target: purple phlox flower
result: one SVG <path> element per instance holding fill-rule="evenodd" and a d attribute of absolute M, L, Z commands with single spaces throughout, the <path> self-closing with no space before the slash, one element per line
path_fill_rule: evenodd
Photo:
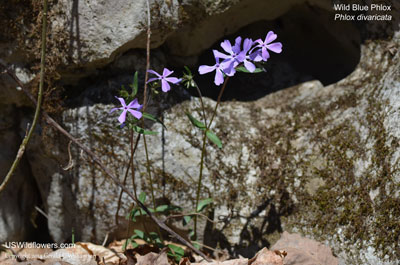
<path fill-rule="evenodd" d="M 126 119 L 126 116 L 127 112 L 130 112 L 135 118 L 139 119 L 142 117 L 142 113 L 138 110 L 141 110 L 142 106 L 142 105 L 139 104 L 137 99 L 132 100 L 127 106 L 124 99 L 116 97 L 120 102 L 122 106 L 123 107 L 115 108 L 111 109 L 110 113 L 114 112 L 116 110 L 123 110 L 118 119 L 118 121 L 122 124 L 124 124 Z"/>
<path fill-rule="evenodd" d="M 215 70 L 215 77 L 214 82 L 217 86 L 221 85 L 224 81 L 223 68 L 224 70 L 224 64 L 219 62 L 219 57 L 216 56 L 216 50 L 213 50 L 216 62 L 216 64 L 212 66 L 202 65 L 200 66 L 198 70 L 200 75 L 211 72 Z"/>
<path fill-rule="evenodd" d="M 243 46 L 243 51 L 245 54 L 246 55 L 244 61 L 243 59 L 243 63 L 245 67 L 248 71 L 253 72 L 255 71 L 256 67 L 251 61 L 258 55 L 254 53 L 251 53 L 250 49 L 251 51 L 252 45 L 255 43 L 251 40 L 253 39 L 246 38 L 244 41 Z M 248 53 L 250 50 L 250 53 L 249 55 Z"/>
<path fill-rule="evenodd" d="M 157 76 L 158 77 L 152 78 L 151 77 L 148 81 L 148 83 L 157 80 L 161 80 L 161 87 L 163 92 L 168 92 L 170 89 L 170 84 L 168 83 L 177 84 L 182 80 L 175 77 L 167 77 L 173 73 L 173 72 L 166 68 L 164 68 L 162 76 L 153 70 L 148 70 L 148 72 L 153 74 Z"/>
<path fill-rule="evenodd" d="M 258 43 L 256 47 L 260 48 L 261 50 L 261 54 L 260 54 L 253 59 L 256 61 L 260 61 L 260 56 L 259 58 L 260 55 L 263 61 L 267 61 L 270 56 L 268 50 L 272 51 L 276 53 L 281 53 L 282 49 L 282 44 L 279 42 L 272 43 L 277 37 L 277 36 L 273 31 L 269 31 L 265 39 L 265 42 L 260 39 L 259 39 L 254 42 Z"/>
<path fill-rule="evenodd" d="M 242 39 L 240 36 L 235 39 L 235 44 L 233 47 L 232 44 L 228 41 L 230 40 L 224 40 L 221 44 L 221 46 L 227 54 L 222 53 L 218 51 L 214 52 L 215 57 L 219 58 L 224 59 L 223 63 L 225 67 L 224 70 L 225 73 L 230 76 L 234 75 L 235 71 L 235 67 L 239 64 L 244 60 L 246 56 L 246 52 L 242 51 L 241 48 Z"/>

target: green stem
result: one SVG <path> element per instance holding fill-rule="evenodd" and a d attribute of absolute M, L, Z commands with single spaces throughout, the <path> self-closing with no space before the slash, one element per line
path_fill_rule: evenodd
<path fill-rule="evenodd" d="M 0 186 L 0 193 L 3 191 L 10 180 L 18 165 L 23 155 L 27 145 L 35 129 L 39 116 L 42 102 L 42 98 L 44 81 L 45 62 L 46 50 L 46 40 L 47 18 L 47 0 L 43 0 L 43 5 L 42 30 L 42 34 L 41 38 L 42 40 L 41 51 L 40 74 L 40 81 L 39 86 L 38 97 L 34 117 L 31 128 L 28 133 L 23 140 L 20 146 L 15 159 L 9 171 L 4 180 Z"/>
<path fill-rule="evenodd" d="M 156 206 L 154 193 L 153 184 L 153 183 L 150 166 L 150 162 L 148 152 L 147 144 L 145 135 L 143 133 L 143 138 L 145 150 L 146 162 L 146 167 L 149 178 L 151 191 L 153 207 L 155 210 Z"/>
<path fill-rule="evenodd" d="M 147 145 L 146 138 L 145 134 L 143 134 L 143 138 L 145 150 L 146 162 L 147 173 L 148 173 L 150 184 L 151 193 L 153 206 L 154 212 L 156 208 L 155 196 L 154 195 L 153 181 L 151 173 L 150 164 Z M 163 238 L 160 230 L 158 226 L 157 227 L 157 232 L 160 237 L 160 238 L 163 243 Z"/>
<path fill-rule="evenodd" d="M 201 105 L 202 111 L 203 116 L 204 124 L 207 125 L 206 115 L 205 112 L 205 108 L 204 103 L 202 98 L 202 94 L 196 82 L 194 83 L 196 88 L 196 89 L 199 96 L 200 101 Z"/>
<path fill-rule="evenodd" d="M 199 178 L 198 180 L 196 197 L 195 212 L 197 212 L 197 209 L 201 191 L 201 187 L 203 172 L 204 158 L 205 154 L 206 138 L 206 131 L 208 130 L 204 130 L 203 137 L 203 142 L 201 155 L 200 166 Z M 197 238 L 197 215 L 195 215 L 194 218 L 194 236 L 193 240 L 196 240 Z"/>
<path fill-rule="evenodd" d="M 200 169 L 199 176 L 197 186 L 196 201 L 195 208 L 195 212 L 197 212 L 198 205 L 200 197 L 202 179 L 203 175 L 204 159 L 206 151 L 206 133 L 212 125 L 212 122 L 215 116 L 222 97 L 222 95 L 229 79 L 229 75 L 225 80 L 223 85 L 218 96 L 216 105 L 215 106 L 211 119 L 208 125 L 207 126 L 205 114 L 204 115 L 204 120 L 206 127 L 204 131 L 203 138 L 202 153 L 201 151 Z M 194 240 L 196 240 L 197 234 L 197 215 L 195 215 L 194 218 Z M 201 103 L 204 111 L 204 107 L 202 99 L 201 100 Z M 201 94 L 199 89 L 198 88 L 198 92 L 201 98 Z"/>
<path fill-rule="evenodd" d="M 215 106 L 212 117 L 210 121 L 210 122 L 206 128 L 207 129 L 209 129 L 210 128 L 217 111 L 217 109 L 220 103 L 222 96 L 223 93 L 225 89 L 227 84 L 230 77 L 228 75 L 227 78 L 226 78 L 222 87 L 218 96 L 216 105 Z"/>

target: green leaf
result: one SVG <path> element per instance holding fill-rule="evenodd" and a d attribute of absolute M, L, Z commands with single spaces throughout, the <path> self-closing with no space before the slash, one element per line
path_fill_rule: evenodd
<path fill-rule="evenodd" d="M 149 235 L 152 240 L 156 242 L 154 243 L 161 244 L 162 244 L 162 242 L 158 233 L 154 232 L 150 232 Z"/>
<path fill-rule="evenodd" d="M 201 212 L 207 205 L 212 203 L 213 201 L 213 199 L 211 198 L 206 198 L 208 199 L 201 200 L 198 205 L 197 208 L 197 212 Z"/>
<path fill-rule="evenodd" d="M 187 117 L 188 117 L 192 124 L 196 127 L 204 130 L 207 127 L 204 125 L 205 124 L 201 122 L 192 116 L 190 113 L 186 112 Z"/>
<path fill-rule="evenodd" d="M 134 217 L 139 216 L 144 216 L 148 214 L 143 210 L 141 209 L 137 209 L 137 210 L 134 215 Z"/>
<path fill-rule="evenodd" d="M 194 234 L 194 230 L 190 230 L 190 233 L 188 234 L 189 238 L 193 239 L 195 232 Z"/>
<path fill-rule="evenodd" d="M 184 216 L 183 219 L 183 226 L 186 226 L 191 221 L 192 217 L 193 216 Z"/>
<path fill-rule="evenodd" d="M 175 258 L 175 259 L 178 263 L 179 261 L 184 255 L 184 249 L 181 248 L 181 247 L 171 244 L 166 245 L 168 246 L 168 247 L 171 251 L 172 252 L 167 254 Z"/>
<path fill-rule="evenodd" d="M 170 205 L 168 206 L 170 211 L 182 211 L 182 208 L 178 206 L 174 205 Z"/>
<path fill-rule="evenodd" d="M 140 134 L 149 135 L 154 135 L 158 134 L 158 132 L 150 131 L 151 130 L 146 130 L 136 125 L 135 124 L 132 128 L 134 131 Z"/>
<path fill-rule="evenodd" d="M 143 114 L 142 112 L 144 118 L 148 119 L 161 124 L 165 129 L 167 129 L 166 127 L 161 120 L 154 116 L 148 113 L 143 112 Z"/>
<path fill-rule="evenodd" d="M 129 218 L 127 219 L 130 219 L 134 222 L 136 222 L 136 218 L 134 217 L 142 215 L 140 214 L 140 210 L 138 208 L 134 208 L 131 212 Z"/>
<path fill-rule="evenodd" d="M 200 250 L 201 246 L 198 242 L 194 241 L 192 243 L 195 248 L 199 250 Z"/>
<path fill-rule="evenodd" d="M 240 72 L 249 73 L 255 73 L 266 72 L 261 68 L 257 68 L 253 71 L 255 72 L 251 72 L 247 70 L 244 66 L 241 66 L 236 68 L 235 67 L 236 71 Z"/>
<path fill-rule="evenodd" d="M 155 212 L 164 212 L 169 209 L 169 206 L 167 205 L 161 205 L 157 207 L 156 206 Z"/>
<path fill-rule="evenodd" d="M 168 246 L 174 253 L 174 254 L 182 256 L 184 255 L 184 249 L 178 246 L 172 244 L 168 244 Z"/>
<path fill-rule="evenodd" d="M 136 229 L 134 231 L 135 233 L 139 238 L 144 240 L 145 238 L 146 237 L 144 232 L 140 230 Z"/>
<path fill-rule="evenodd" d="M 221 140 L 211 131 L 209 130 L 206 131 L 206 136 L 215 144 L 219 147 L 217 148 L 222 148 L 222 144 Z"/>
<path fill-rule="evenodd" d="M 132 92 L 132 97 L 135 97 L 138 91 L 138 72 L 136 71 L 134 75 L 133 85 Z"/>
<path fill-rule="evenodd" d="M 128 92 L 124 90 L 120 90 L 120 96 L 126 99 L 126 98 L 130 97 L 129 96 Z"/>
<path fill-rule="evenodd" d="M 130 241 L 132 247 L 135 248 L 136 248 L 140 245 L 139 244 L 132 240 L 131 239 L 131 243 Z"/>
<path fill-rule="evenodd" d="M 123 245 L 123 246 L 122 250 L 123 248 L 124 252 L 129 243 L 131 243 L 131 239 L 130 238 L 126 240 L 125 241 Z"/>
<path fill-rule="evenodd" d="M 190 69 L 186 66 L 184 66 L 184 68 L 187 72 L 188 75 L 192 75 L 192 73 Z"/>
<path fill-rule="evenodd" d="M 146 193 L 142 191 L 139 196 L 138 200 L 142 203 L 144 204 L 144 203 L 146 199 Z"/>

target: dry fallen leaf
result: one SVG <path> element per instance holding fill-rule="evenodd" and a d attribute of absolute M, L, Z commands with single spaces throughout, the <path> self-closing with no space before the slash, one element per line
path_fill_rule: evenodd
<path fill-rule="evenodd" d="M 254 258 L 251 259 L 248 263 L 248 265 L 283 265 L 283 257 L 273 251 L 268 250 L 267 248 L 263 248 L 256 254 Z"/>
<path fill-rule="evenodd" d="M 274 250 L 275 254 L 276 254 L 282 257 L 283 258 L 287 256 L 287 252 L 286 251 Z"/>
<path fill-rule="evenodd" d="M 185 257 L 181 259 L 179 265 L 190 265 L 191 264 L 189 258 Z"/>
<path fill-rule="evenodd" d="M 90 265 L 98 265 L 93 256 L 93 255 L 89 254 L 87 250 L 81 246 L 77 244 L 76 244 L 74 248 L 71 248 L 59 249 L 53 252 L 48 255 L 48 258 L 59 259 L 60 259 L 73 265 L 83 265 L 81 264 Z"/>
<path fill-rule="evenodd" d="M 168 261 L 167 253 L 164 251 L 159 254 L 151 252 L 143 256 L 137 256 L 137 261 L 136 265 L 170 265 Z"/>
<path fill-rule="evenodd" d="M 45 259 L 47 255 L 53 251 L 51 248 L 16 248 L 8 249 L 6 248 L 5 250 L 0 253 L 0 264 L 14 264 L 14 262 L 34 261 L 36 260 L 40 261 Z"/>
<path fill-rule="evenodd" d="M 195 265 L 248 265 L 248 259 L 246 258 L 241 258 L 237 259 L 233 259 L 224 261 L 223 262 L 217 261 L 208 262 L 204 261 L 200 263 L 190 263 L 188 264 Z"/>
<path fill-rule="evenodd" d="M 97 256 L 99 265 L 117 265 L 123 263 L 127 261 L 127 257 L 122 253 L 119 253 L 110 249 L 104 247 L 100 245 L 96 245 L 91 243 L 78 243 L 76 244 L 84 248 L 89 254 Z"/>

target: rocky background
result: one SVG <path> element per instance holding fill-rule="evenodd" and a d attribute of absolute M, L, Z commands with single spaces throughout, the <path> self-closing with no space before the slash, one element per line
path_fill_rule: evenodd
<path fill-rule="evenodd" d="M 392 20 L 384 22 L 356 22 L 334 21 L 332 2 L 324 0 L 259 1 L 255 0 L 163 0 L 150 1 L 152 18 L 151 67 L 157 70 L 168 67 L 180 74 L 185 64 L 195 72 L 199 65 L 212 63 L 211 48 L 217 48 L 220 41 L 238 36 L 257 38 L 264 37 L 269 30 L 275 31 L 284 48 L 283 53 L 272 57 L 266 73 L 255 75 L 238 74 L 230 81 L 213 128 L 223 142 L 223 150 L 209 145 L 206 161 L 203 197 L 214 197 L 215 203 L 208 216 L 218 223 L 203 223 L 198 230 L 206 244 L 228 249 L 231 255 L 253 256 L 260 248 L 273 246 L 283 231 L 298 232 L 327 244 L 339 258 L 340 264 L 396 264 L 400 258 L 400 54 L 399 1 L 381 1 L 392 6 Z M 72 134 L 101 156 L 103 162 L 122 179 L 129 156 L 129 143 L 126 131 L 116 129 L 116 116 L 107 114 L 117 103 L 114 97 L 122 85 L 131 82 L 134 71 L 140 71 L 141 84 L 144 80 L 146 28 L 146 1 L 59 0 L 50 1 L 47 72 L 46 109 Z M 124 195 L 119 227 L 115 225 L 115 214 L 120 190 L 79 150 L 72 148 L 69 156 L 68 140 L 42 121 L 12 181 L 0 198 L 0 242 L 31 240 L 66 242 L 71 240 L 72 228 L 77 240 L 101 243 L 107 235 L 108 240 L 124 238 L 127 224 L 124 218 L 132 204 Z M 200 118 L 200 103 L 194 92 L 175 86 L 170 93 L 158 96 L 151 103 L 151 112 L 162 117 L 167 130 L 156 124 L 148 125 L 160 135 L 148 137 L 157 199 L 189 208 L 193 205 L 200 153 L 201 134 L 189 125 L 184 112 L 189 110 Z M 0 57 L 35 91 L 40 30 L 41 1 L 12 0 L 0 3 L 0 18 L 5 26 L 0 33 Z M 13 160 L 28 123 L 32 121 L 32 106 L 10 78 L 3 74 L 0 78 L 0 173 L 4 176 Z M 218 92 L 210 76 L 195 77 L 206 97 L 207 108 L 211 110 Z M 149 182 L 145 174 L 143 152 L 139 151 L 134 159 L 138 168 L 136 178 L 139 190 L 149 191 Z M 46 214 L 46 218 L 35 209 L 41 208 Z M 133 187 L 129 177 L 127 186 Z M 74 165 L 64 170 L 71 161 Z"/>

